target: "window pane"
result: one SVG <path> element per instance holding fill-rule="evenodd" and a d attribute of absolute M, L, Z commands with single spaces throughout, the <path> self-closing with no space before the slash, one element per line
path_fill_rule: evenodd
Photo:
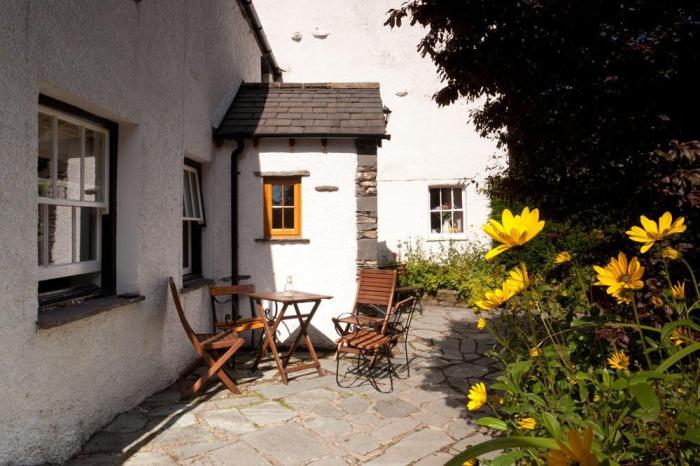
<path fill-rule="evenodd" d="M 38 237 L 37 241 L 38 253 L 38 264 L 43 266 L 43 252 L 44 248 L 43 246 L 44 242 L 45 234 L 44 213 L 45 205 L 38 205 Z"/>
<path fill-rule="evenodd" d="M 105 199 L 104 193 L 105 149 L 105 137 L 103 133 L 97 132 L 86 128 L 85 133 L 85 150 L 84 173 L 84 200 L 100 202 Z"/>
<path fill-rule="evenodd" d="M 284 211 L 284 219 L 283 223 L 285 228 L 289 229 L 293 229 L 294 227 L 294 208 L 292 207 L 287 207 L 283 209 Z"/>
<path fill-rule="evenodd" d="M 464 212 L 460 211 L 453 212 L 452 233 L 462 233 L 463 231 L 463 213 Z"/>
<path fill-rule="evenodd" d="M 451 209 L 452 207 L 451 191 L 453 191 L 449 188 L 441 188 L 441 196 L 442 208 L 445 209 Z"/>
<path fill-rule="evenodd" d="M 80 127 L 64 121 L 58 120 L 58 137 L 57 197 L 63 199 L 80 200 L 81 153 L 81 144 Z"/>
<path fill-rule="evenodd" d="M 462 190 L 459 188 L 454 188 L 453 190 L 452 188 L 453 200 L 453 205 L 455 209 L 461 209 L 462 207 Z"/>
<path fill-rule="evenodd" d="M 432 212 L 431 215 L 431 232 L 434 233 L 440 233 L 441 231 L 441 218 L 440 220 L 441 214 L 438 212 Z"/>
<path fill-rule="evenodd" d="M 72 262 L 72 225 L 73 221 L 72 216 L 72 208 L 67 206 L 58 206 L 48 205 L 48 222 L 46 234 L 48 234 L 49 252 L 49 264 L 68 264 Z"/>
<path fill-rule="evenodd" d="M 283 228 L 282 217 L 282 208 L 277 207 L 279 208 L 273 208 L 272 211 L 272 228 L 274 229 L 278 229 Z"/>
<path fill-rule="evenodd" d="M 183 250 L 182 248 L 183 256 L 183 269 L 189 269 L 190 265 L 190 252 L 189 254 L 191 242 L 190 235 L 190 221 L 183 221 L 183 239 L 182 244 Z"/>
<path fill-rule="evenodd" d="M 188 175 L 190 179 L 191 192 L 192 196 L 193 217 L 198 219 L 202 217 L 200 209 L 199 198 L 199 189 L 197 177 L 196 173 L 191 171 L 187 171 Z"/>
<path fill-rule="evenodd" d="M 82 208 L 76 207 L 77 222 L 76 241 L 76 246 L 78 254 L 78 261 L 89 261 L 97 259 L 97 225 L 98 217 L 96 208 Z"/>
<path fill-rule="evenodd" d="M 431 188 L 430 191 L 430 209 L 432 210 L 436 210 L 440 208 L 440 190 L 436 188 Z"/>
<path fill-rule="evenodd" d="M 40 113 L 38 123 L 38 195 L 42 197 L 53 197 L 52 174 L 52 169 L 51 158 L 53 142 L 52 119 L 47 115 Z"/>
<path fill-rule="evenodd" d="M 282 186 L 280 185 L 272 185 L 272 205 L 275 206 L 279 206 L 283 205 L 282 202 Z"/>
<path fill-rule="evenodd" d="M 193 210 L 191 194 L 191 190 L 190 179 L 187 171 L 184 171 L 184 185 L 183 194 L 184 216 L 186 218 L 193 218 Z"/>
<path fill-rule="evenodd" d="M 295 204 L 294 191 L 294 186 L 293 184 L 291 185 L 285 185 L 283 186 L 284 192 L 284 205 L 287 206 L 294 206 Z"/>

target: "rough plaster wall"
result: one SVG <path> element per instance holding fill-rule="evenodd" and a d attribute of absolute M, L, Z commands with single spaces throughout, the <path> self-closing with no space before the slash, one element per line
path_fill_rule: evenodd
<path fill-rule="evenodd" d="M 293 276 L 293 289 L 334 296 L 332 300 L 322 302 L 311 325 L 332 342 L 336 337 L 330 318 L 351 310 L 355 292 L 355 260 L 357 255 L 355 178 L 357 155 L 352 141 L 328 140 L 327 154 L 322 152 L 320 140 L 298 140 L 293 152 L 289 152 L 287 140 L 261 140 L 257 148 L 248 146 L 240 162 L 239 189 L 240 215 L 240 271 L 251 275 L 258 290 L 283 290 L 287 275 Z M 254 241 L 263 237 L 263 211 L 262 178 L 255 176 L 254 171 L 293 171 L 308 170 L 311 176 L 302 177 L 302 237 L 311 241 L 307 244 L 278 244 Z M 280 337 L 282 341 L 298 326 L 292 321 L 287 321 L 288 328 L 280 328 Z M 338 186 L 338 192 L 317 192 L 314 187 L 324 185 Z M 317 334 L 315 340 L 324 343 L 324 339 Z"/>
<path fill-rule="evenodd" d="M 3 1 L 0 10 L 0 120 L 0 203 L 4 207 L 0 226 L 0 288 L 3 304 L 0 314 L 0 387 L 4 394 L 0 409 L 0 463 L 63 462 L 95 431 L 120 412 L 136 405 L 145 397 L 169 384 L 194 357 L 165 288 L 167 275 L 180 276 L 181 246 L 182 159 L 186 154 L 202 162 L 208 225 L 204 235 L 204 273 L 228 274 L 228 161 L 232 145 L 216 149 L 211 142 L 211 127 L 217 123 L 242 80 L 259 80 L 259 51 L 235 3 L 229 0 L 105 1 L 97 3 L 86 0 L 51 2 Z M 36 253 L 36 161 L 37 101 L 40 91 L 120 123 L 118 182 L 117 284 L 119 291 L 139 292 L 147 297 L 144 303 L 120 308 L 49 330 L 37 330 Z M 184 302 L 193 327 L 204 329 L 210 324 L 205 289 L 185 294 Z"/>
<path fill-rule="evenodd" d="M 425 220 L 429 208 L 428 185 L 453 185 L 466 178 L 482 179 L 490 156 L 496 151 L 495 144 L 479 137 L 472 125 L 468 124 L 468 105 L 463 102 L 439 109 L 431 97 L 441 86 L 433 64 L 428 58 L 422 59 L 415 49 L 424 32 L 421 28 L 408 25 L 393 30 L 383 25 L 387 9 L 399 7 L 401 2 L 394 0 L 365 1 L 361 0 L 256 0 L 256 7 L 281 67 L 286 69 L 285 78 L 286 82 L 309 81 L 380 81 L 382 100 L 392 111 L 388 131 L 392 137 L 379 151 L 378 195 L 379 237 L 394 251 L 399 240 L 409 238 L 429 238 L 429 223 Z M 470 190 L 468 197 L 467 216 L 477 229 L 459 236 L 483 238 L 480 227 L 487 215 L 484 197 Z M 329 34 L 325 40 L 312 37 L 315 27 Z M 301 42 L 292 41 L 291 37 L 296 30 L 303 35 Z M 408 92 L 401 98 L 395 94 L 402 91 Z M 408 195 L 414 202 L 405 202 Z"/>

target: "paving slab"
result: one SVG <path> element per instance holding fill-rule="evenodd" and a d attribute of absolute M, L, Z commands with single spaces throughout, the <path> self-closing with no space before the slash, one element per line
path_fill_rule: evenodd
<path fill-rule="evenodd" d="M 249 407 L 240 409 L 242 414 L 256 425 L 263 426 L 280 423 L 297 416 L 299 413 L 277 402 L 272 401 Z"/>
<path fill-rule="evenodd" d="M 424 457 L 431 452 L 436 451 L 448 445 L 453 441 L 450 437 L 443 433 L 425 429 L 408 436 L 386 449 L 384 453 L 368 462 L 367 465 L 395 465 L 411 463 Z"/>
<path fill-rule="evenodd" d="M 416 412 L 416 407 L 400 399 L 393 399 L 389 400 L 381 400 L 376 402 L 373 410 L 385 418 L 400 418 L 408 416 Z"/>
<path fill-rule="evenodd" d="M 308 427 L 324 438 L 337 436 L 351 432 L 353 430 L 352 426 L 349 422 L 339 419 L 331 417 L 317 417 L 307 423 Z"/>
<path fill-rule="evenodd" d="M 276 426 L 271 428 L 250 433 L 241 437 L 243 441 L 259 451 L 264 451 L 266 455 L 281 464 L 292 466 L 305 464 L 313 460 L 322 458 L 330 453 L 320 440 L 310 431 L 297 424 L 292 423 L 281 426 Z"/>
<path fill-rule="evenodd" d="M 256 425 L 248 418 L 243 415 L 236 409 L 229 409 L 225 410 L 217 410 L 206 413 L 201 416 L 205 424 L 219 431 L 223 431 L 235 435 L 244 434 L 256 430 Z"/>
<path fill-rule="evenodd" d="M 214 451 L 205 457 L 215 465 L 253 465 L 258 466 L 273 465 L 261 453 L 242 442 L 236 442 L 225 447 Z"/>

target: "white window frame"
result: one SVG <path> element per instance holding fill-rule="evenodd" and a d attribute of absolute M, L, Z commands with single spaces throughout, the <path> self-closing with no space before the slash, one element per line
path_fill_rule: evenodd
<path fill-rule="evenodd" d="M 192 273 L 192 223 L 196 222 L 201 224 L 204 223 L 204 212 L 200 179 L 201 173 L 197 168 L 184 164 L 183 166 L 185 175 L 194 180 L 194 185 L 190 185 L 189 193 L 183 177 L 183 216 L 182 220 L 186 223 L 186 227 L 188 230 L 187 241 L 189 242 L 185 245 L 183 244 L 183 250 L 186 246 L 188 258 L 188 268 L 183 265 L 182 272 L 184 276 Z M 189 197 L 193 210 L 188 215 L 186 207 L 186 198 Z M 195 210 L 198 210 L 199 214 L 197 217 Z M 193 174 L 192 178 L 189 174 Z M 193 208 L 197 205 L 197 209 Z M 185 239 L 183 235 L 183 243 Z"/>
<path fill-rule="evenodd" d="M 466 190 L 464 186 L 454 185 L 430 185 L 428 188 L 428 200 L 427 204 L 428 210 L 428 229 L 430 236 L 434 238 L 455 237 L 460 237 L 466 235 Z M 438 212 L 462 212 L 462 232 L 432 232 L 432 214 Z M 438 209 L 432 209 L 430 204 L 431 200 L 431 189 L 444 189 L 459 190 L 461 194 L 461 208 L 442 209 L 442 206 Z"/>
<path fill-rule="evenodd" d="M 40 113 L 51 117 L 52 131 L 51 167 L 52 179 L 52 197 L 38 196 L 38 205 L 47 205 L 96 208 L 96 260 L 77 262 L 76 232 L 77 226 L 77 216 L 72 214 L 72 264 L 48 265 L 49 235 L 45 231 L 44 236 L 42 265 L 38 265 L 37 276 L 38 281 L 96 272 L 100 272 L 102 267 L 101 247 L 102 241 L 101 216 L 109 213 L 109 130 L 82 119 L 46 106 L 39 105 L 37 115 L 37 119 Z M 60 199 L 56 198 L 58 167 L 58 119 L 79 126 L 81 138 L 81 167 L 80 188 L 81 198 L 84 198 L 84 180 L 85 136 L 86 129 L 103 134 L 105 145 L 102 201 L 94 201 Z M 43 225 L 48 229 L 48 208 L 43 208 Z"/>

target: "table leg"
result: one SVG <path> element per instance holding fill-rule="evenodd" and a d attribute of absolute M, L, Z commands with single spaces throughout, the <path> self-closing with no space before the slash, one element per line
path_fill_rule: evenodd
<path fill-rule="evenodd" d="M 258 311 L 262 317 L 266 335 L 267 337 L 261 348 L 255 365 L 257 366 L 262 355 L 267 350 L 268 344 L 271 351 L 280 375 L 284 384 L 288 384 L 287 372 L 286 372 L 285 367 L 280 359 L 279 354 L 274 341 L 274 336 L 277 329 L 281 322 L 287 307 L 287 303 L 283 306 L 279 314 L 273 323 L 273 327 L 270 327 L 265 316 L 260 299 L 257 302 Z"/>
<path fill-rule="evenodd" d="M 297 317 L 300 323 L 300 330 L 289 352 L 285 358 L 284 365 L 286 367 L 294 351 L 298 345 L 302 337 L 304 338 L 306 344 L 314 365 L 318 372 L 322 377 L 324 374 L 311 340 L 308 334 L 307 329 L 314 315 L 320 304 L 320 300 L 314 302 L 314 305 L 306 320 L 304 320 L 299 309 L 297 303 L 293 304 Z"/>

